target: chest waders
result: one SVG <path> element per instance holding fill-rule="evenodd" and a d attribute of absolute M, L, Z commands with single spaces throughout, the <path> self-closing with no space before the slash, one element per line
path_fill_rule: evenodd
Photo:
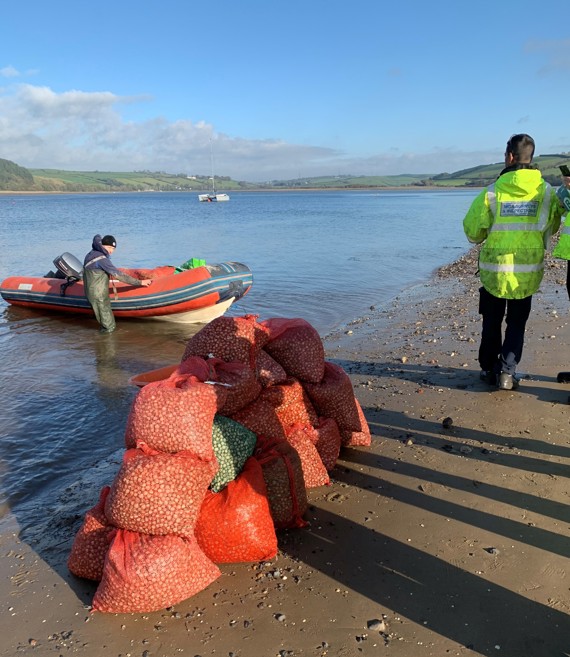
<path fill-rule="evenodd" d="M 110 332 L 114 330 L 116 326 L 115 318 L 112 311 L 109 293 L 109 276 L 105 271 L 98 269 L 85 269 L 83 276 L 86 294 L 87 298 L 93 309 L 96 318 L 102 328 Z"/>

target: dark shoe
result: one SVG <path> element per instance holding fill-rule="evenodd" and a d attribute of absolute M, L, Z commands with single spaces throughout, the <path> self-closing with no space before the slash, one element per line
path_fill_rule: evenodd
<path fill-rule="evenodd" d="M 516 390 L 519 386 L 519 380 L 513 375 L 509 374 L 505 372 L 501 372 L 499 376 L 499 380 L 498 385 L 499 389 L 506 390 Z"/>
<path fill-rule="evenodd" d="M 480 373 L 480 379 L 488 384 L 492 386 L 496 386 L 498 381 L 497 375 L 495 372 L 491 371 L 482 370 Z"/>

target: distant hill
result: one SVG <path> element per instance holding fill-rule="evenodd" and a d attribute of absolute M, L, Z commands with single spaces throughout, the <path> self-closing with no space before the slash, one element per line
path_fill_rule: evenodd
<path fill-rule="evenodd" d="M 184 174 L 145 171 L 131 172 L 68 171 L 55 169 L 26 169 L 9 160 L 0 158 L 0 191 L 27 192 L 111 192 L 170 191 L 193 192 L 209 190 L 211 186 L 211 178 L 206 175 L 188 176 Z M 407 187 L 435 187 L 450 188 L 483 187 L 495 180 L 503 167 L 503 162 L 489 165 L 483 165 L 451 173 L 441 173 L 436 175 L 420 174 L 405 174 L 389 176 L 361 176 L 343 175 L 277 180 L 264 183 L 254 183 L 235 181 L 228 177 L 216 177 L 216 187 L 221 191 L 299 189 L 371 189 Z M 541 171 L 546 180 L 555 186 L 560 183 L 559 164 L 570 163 L 570 153 L 540 155 L 533 162 Z"/>
<path fill-rule="evenodd" d="M 54 169 L 30 169 L 34 182 L 35 190 L 40 191 L 92 192 L 102 191 L 107 192 L 176 191 L 205 191 L 211 189 L 211 178 L 206 175 L 188 176 L 184 173 L 174 174 L 163 172 L 140 171 L 134 172 L 67 171 Z M 225 177 L 216 177 L 216 186 L 229 190 L 234 190 L 248 188 L 250 184 L 237 182 Z"/>
<path fill-rule="evenodd" d="M 504 167 L 504 163 L 500 162 L 492 165 L 485 165 L 459 171 L 451 174 L 445 173 L 439 174 L 429 179 L 433 184 L 449 186 L 466 186 L 470 187 L 474 186 L 479 187 L 485 186 L 493 182 Z M 539 156 L 534 158 L 533 163 L 542 173 L 543 177 L 551 184 L 556 186 L 560 184 L 560 172 L 557 166 L 570 163 L 570 153 L 564 153 L 560 154 L 548 154 Z"/>
<path fill-rule="evenodd" d="M 33 175 L 26 169 L 8 160 L 0 159 L 0 190 L 21 191 L 29 190 L 34 183 Z"/>

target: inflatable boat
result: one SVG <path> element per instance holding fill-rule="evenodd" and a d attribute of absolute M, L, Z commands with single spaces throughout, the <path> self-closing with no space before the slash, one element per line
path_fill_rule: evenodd
<path fill-rule="evenodd" d="M 191 259 L 179 267 L 163 266 L 152 269 L 120 269 L 138 279 L 152 278 L 153 282 L 149 287 L 136 287 L 111 279 L 109 292 L 113 312 L 116 318 L 155 319 L 191 323 L 205 323 L 224 314 L 232 304 L 242 298 L 250 289 L 253 282 L 252 271 L 245 265 L 234 261 L 210 265 Z M 0 284 L 0 295 L 8 304 L 40 310 L 94 315 L 85 294 L 82 278 L 82 265 L 72 254 L 64 253 L 53 261 L 57 271 L 51 271 L 44 277 L 13 276 L 6 279 Z"/>

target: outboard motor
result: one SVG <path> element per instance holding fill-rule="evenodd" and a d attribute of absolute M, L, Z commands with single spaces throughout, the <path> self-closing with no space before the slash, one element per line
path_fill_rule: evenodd
<path fill-rule="evenodd" d="M 66 282 L 61 285 L 61 296 L 65 296 L 65 293 L 68 287 L 74 283 L 82 279 L 83 273 L 83 266 L 77 258 L 68 252 L 65 252 L 53 260 L 53 263 L 58 271 L 58 274 L 65 278 Z"/>

